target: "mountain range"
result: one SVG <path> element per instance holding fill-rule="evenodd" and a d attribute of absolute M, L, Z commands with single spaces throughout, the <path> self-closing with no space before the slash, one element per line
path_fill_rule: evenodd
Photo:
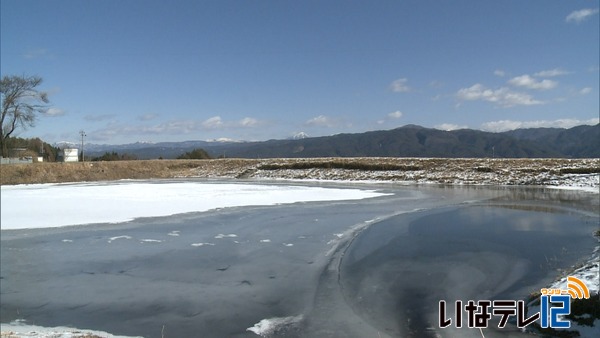
<path fill-rule="evenodd" d="M 86 144 L 85 151 L 88 156 L 99 156 L 107 152 L 113 152 L 132 154 L 141 159 L 164 158 L 173 158 L 197 148 L 202 148 L 214 157 L 263 158 L 336 157 L 416 157 L 471 158 L 493 157 L 504 158 L 600 158 L 600 124 L 592 126 L 584 125 L 568 129 L 556 128 L 529 128 L 496 133 L 469 129 L 446 131 L 413 125 L 408 125 L 395 129 L 317 137 L 304 137 L 290 139 L 255 142 L 207 141 L 195 141 L 127 144 L 119 145 L 108 145 Z"/>

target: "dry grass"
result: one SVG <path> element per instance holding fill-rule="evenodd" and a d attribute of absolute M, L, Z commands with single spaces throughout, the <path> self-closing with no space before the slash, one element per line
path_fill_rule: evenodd
<path fill-rule="evenodd" d="M 185 177 L 190 176 L 190 171 L 215 166 L 214 160 L 148 160 L 146 161 L 125 161 L 103 162 L 69 163 L 45 163 L 2 165 L 0 169 L 0 184 L 4 185 L 19 184 L 52 183 L 91 181 L 103 181 L 125 179 L 145 179 L 164 178 Z M 223 168 L 224 163 L 217 166 Z"/>
<path fill-rule="evenodd" d="M 0 169 L 0 184 L 5 185 L 21 184 L 93 181 L 106 181 L 124 179 L 146 179 L 191 177 L 214 178 L 300 178 L 333 179 L 368 179 L 402 181 L 426 181 L 442 183 L 531 184 L 542 184 L 551 177 L 559 177 L 570 174 L 584 174 L 599 173 L 600 160 L 596 159 L 482 159 L 398 158 L 311 158 L 309 159 L 222 159 L 200 160 L 151 160 L 77 163 L 45 163 L 2 165 Z"/>

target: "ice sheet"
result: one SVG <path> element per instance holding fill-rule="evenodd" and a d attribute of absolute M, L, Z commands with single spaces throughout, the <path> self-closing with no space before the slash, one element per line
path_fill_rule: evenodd
<path fill-rule="evenodd" d="M 104 184 L 83 183 L 79 184 L 50 184 L 7 186 L 1 186 L 1 229 L 43 228 L 96 223 L 115 223 L 128 221 L 140 217 L 153 217 L 192 212 L 200 212 L 219 208 L 254 205 L 269 205 L 304 202 L 365 199 L 385 195 L 373 190 L 329 188 L 286 185 L 266 185 L 233 183 L 177 182 L 167 182 L 129 181 Z"/>
<path fill-rule="evenodd" d="M 22 320 L 12 321 L 10 324 L 0 324 L 0 330 L 2 333 L 2 337 L 6 337 L 10 338 L 14 337 L 23 338 L 29 337 L 42 338 L 70 338 L 93 337 L 116 338 L 143 338 L 141 337 L 130 337 L 113 335 L 107 332 L 90 330 L 85 330 L 68 327 L 51 327 L 53 328 L 25 324 Z"/>

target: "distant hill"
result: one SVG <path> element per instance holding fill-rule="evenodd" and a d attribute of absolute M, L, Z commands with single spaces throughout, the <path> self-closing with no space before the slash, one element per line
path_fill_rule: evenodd
<path fill-rule="evenodd" d="M 583 125 L 568 129 L 546 128 L 519 129 L 502 133 L 520 140 L 527 140 L 547 146 L 563 154 L 562 157 L 577 158 L 600 158 L 600 124 L 593 126 Z"/>
<path fill-rule="evenodd" d="M 309 157 L 421 157 L 466 158 L 494 157 L 507 158 L 600 158 L 600 124 L 593 126 L 580 126 L 568 129 L 554 128 L 543 128 L 521 129 L 506 132 L 496 133 L 467 129 L 445 131 L 413 125 L 409 125 L 391 130 L 373 131 L 362 133 L 280 140 L 272 140 L 260 142 L 215 142 L 195 141 L 123 145 L 119 146 L 91 147 L 87 150 L 88 154 L 109 151 L 125 152 L 136 155 L 139 159 L 158 158 L 174 158 L 195 148 L 203 148 L 214 157 L 267 158 L 286 157 L 290 158 Z"/>

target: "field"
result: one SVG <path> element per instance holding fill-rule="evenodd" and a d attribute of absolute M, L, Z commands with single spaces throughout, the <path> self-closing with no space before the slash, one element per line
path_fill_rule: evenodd
<path fill-rule="evenodd" d="M 312 158 L 308 159 L 224 159 L 202 160 L 154 160 L 74 163 L 46 163 L 1 165 L 0 185 L 118 180 L 123 179 L 192 178 L 284 179 L 347 180 L 354 181 L 388 181 L 422 183 L 504 185 L 548 185 L 599 188 L 600 159 L 451 159 L 429 158 Z"/>

